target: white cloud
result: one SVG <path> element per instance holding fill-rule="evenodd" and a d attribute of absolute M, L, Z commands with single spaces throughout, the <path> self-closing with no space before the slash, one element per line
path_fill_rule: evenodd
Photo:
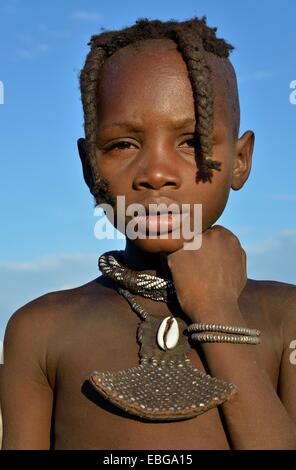
<path fill-rule="evenodd" d="M 255 279 L 261 279 L 272 280 L 296 284 L 296 229 L 287 229 L 282 231 L 265 241 L 245 247 L 247 255 L 247 260 L 248 276 Z"/>
<path fill-rule="evenodd" d="M 9 261 L 4 261 L 0 262 L 0 269 L 9 271 L 14 272 L 31 272 L 50 271 L 62 268 L 66 263 L 77 262 L 84 263 L 93 260 L 94 255 L 90 254 L 72 253 L 68 253 L 64 254 L 54 255 L 45 256 L 41 257 L 36 260 L 27 262 Z"/>
<path fill-rule="evenodd" d="M 48 33 L 48 35 L 54 38 L 59 39 L 66 39 L 71 37 L 71 35 L 70 31 L 64 30 L 49 30 Z"/>
<path fill-rule="evenodd" d="M 76 20 L 83 21 L 87 21 L 94 22 L 99 21 L 102 19 L 102 15 L 96 12 L 94 12 L 83 10 L 76 10 L 78 11 L 73 11 L 71 14 L 71 18 Z"/>
<path fill-rule="evenodd" d="M 273 200 L 282 201 L 295 202 L 296 200 L 296 194 L 274 194 L 269 197 L 269 198 Z"/>
<path fill-rule="evenodd" d="M 0 306 L 0 340 L 3 336 L 4 328 L 9 318 L 14 311 L 31 300 L 51 291 L 73 288 L 86 283 L 100 275 L 97 265 L 98 257 L 100 253 L 67 253 L 41 257 L 41 258 L 27 262 L 13 261 L 4 261 L 0 262 L 0 283 L 1 287 Z"/>
<path fill-rule="evenodd" d="M 63 39 L 68 38 L 72 35 L 70 31 L 66 29 L 52 29 L 48 27 L 48 24 L 41 23 L 37 25 L 38 31 L 42 34 L 47 37 L 59 39 Z"/>
<path fill-rule="evenodd" d="M 270 71 L 257 71 L 248 75 L 238 76 L 238 81 L 239 83 L 251 81 L 256 81 L 265 79 L 270 78 L 274 75 L 274 73 Z"/>
<path fill-rule="evenodd" d="M 45 43 L 41 43 L 30 47 L 22 48 L 17 51 L 17 54 L 18 58 L 26 60 L 31 60 L 45 53 L 49 50 L 49 46 Z"/>

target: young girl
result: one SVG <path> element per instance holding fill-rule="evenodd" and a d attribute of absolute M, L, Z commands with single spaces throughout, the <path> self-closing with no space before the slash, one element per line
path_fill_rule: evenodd
<path fill-rule="evenodd" d="M 296 287 L 282 282 L 248 280 L 246 270 L 246 255 L 235 235 L 223 227 L 214 224 L 224 210 L 231 189 L 239 190 L 249 177 L 255 134 L 249 130 L 239 136 L 239 106 L 235 73 L 228 57 L 233 46 L 216 37 L 216 29 L 207 27 L 205 19 L 193 18 L 183 22 L 138 20 L 135 25 L 120 31 L 109 31 L 92 37 L 91 48 L 81 75 L 81 88 L 85 122 L 85 138 L 78 141 L 85 180 L 97 203 L 110 207 L 123 219 L 125 229 L 135 219 L 145 237 L 127 237 L 125 251 L 108 253 L 100 257 L 102 276 L 76 289 L 49 293 L 22 307 L 10 319 L 5 336 L 1 396 L 4 426 L 3 449 L 296 449 L 295 367 L 290 360 L 290 343 L 296 336 Z M 201 225 L 202 244 L 189 250 L 184 234 L 176 235 L 185 220 L 177 217 L 186 204 L 191 229 L 194 224 L 196 203 L 202 207 Z M 144 215 L 136 217 L 119 209 L 118 196 L 124 196 L 125 208 L 137 203 L 144 208 Z"/>

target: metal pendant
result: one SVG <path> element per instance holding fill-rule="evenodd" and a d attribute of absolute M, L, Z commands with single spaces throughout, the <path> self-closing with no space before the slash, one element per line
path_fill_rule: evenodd
<path fill-rule="evenodd" d="M 150 315 L 138 327 L 138 342 L 142 345 L 139 354 L 141 359 L 139 365 L 128 369 L 115 372 L 101 372 L 93 371 L 89 378 L 90 382 L 99 394 L 119 408 L 130 414 L 149 421 L 174 421 L 192 418 L 231 399 L 236 393 L 235 385 L 209 375 L 195 367 L 187 356 L 190 346 L 184 332 L 187 326 L 184 321 L 179 318 L 173 318 L 177 324 L 177 330 L 174 322 L 168 323 L 168 316 L 164 321 Z M 165 335 L 168 326 L 171 335 Z M 176 343 L 177 333 L 179 337 Z"/>

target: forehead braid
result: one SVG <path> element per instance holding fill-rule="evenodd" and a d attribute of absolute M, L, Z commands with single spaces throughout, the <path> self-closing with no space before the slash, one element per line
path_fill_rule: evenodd
<path fill-rule="evenodd" d="M 98 204 L 102 202 L 114 202 L 108 190 L 108 183 L 99 176 L 96 160 L 96 153 L 97 121 L 96 96 L 102 67 L 106 59 L 120 49 L 146 39 L 158 39 L 165 38 L 174 40 L 187 66 L 188 72 L 192 87 L 194 100 L 196 120 L 196 142 L 195 155 L 198 167 L 196 181 L 211 181 L 214 170 L 220 171 L 221 162 L 212 159 L 213 141 L 212 142 L 214 107 L 214 94 L 211 70 L 206 60 L 206 53 L 209 52 L 220 58 L 228 58 L 229 54 L 233 47 L 222 39 L 216 37 L 216 28 L 210 28 L 206 23 L 206 17 L 194 18 L 181 22 L 175 20 L 164 22 L 158 20 L 138 19 L 134 25 L 118 31 L 106 31 L 98 35 L 93 35 L 89 44 L 91 47 L 80 75 L 80 85 L 84 116 L 84 124 L 87 156 L 89 165 L 91 169 L 93 183 L 90 190 Z"/>

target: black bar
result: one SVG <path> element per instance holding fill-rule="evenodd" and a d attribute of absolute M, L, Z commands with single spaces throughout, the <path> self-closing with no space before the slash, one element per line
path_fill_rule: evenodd
<path fill-rule="evenodd" d="M 237 469 L 240 464 L 244 466 L 249 464 L 264 465 L 264 467 L 269 463 L 273 465 L 295 464 L 296 451 L 190 451 L 192 450 L 176 451 L 172 450 L 166 451 L 144 450 L 146 451 L 111 451 L 100 450 L 86 451 L 12 451 L 0 451 L 0 464 L 2 469 L 6 468 L 11 465 L 34 468 L 35 466 L 41 468 L 48 467 L 52 467 L 57 464 L 73 465 L 76 467 L 83 467 L 89 464 L 99 468 L 107 468 L 111 466 L 140 469 L 145 467 L 176 466 L 174 467 L 199 468 L 220 467 L 226 465 Z"/>

